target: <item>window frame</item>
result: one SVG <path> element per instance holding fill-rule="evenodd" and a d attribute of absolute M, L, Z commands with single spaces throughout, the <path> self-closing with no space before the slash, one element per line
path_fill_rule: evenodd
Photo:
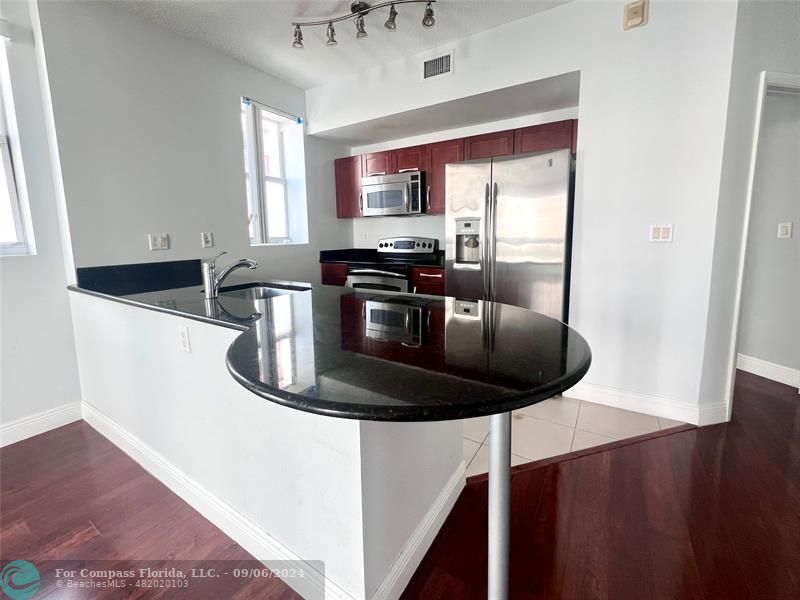
<path fill-rule="evenodd" d="M 17 242 L 0 242 L 0 255 L 10 256 L 31 254 L 30 247 L 19 197 L 18 185 L 14 165 L 10 140 L 8 136 L 0 134 L 0 168 L 4 168 L 8 192 L 9 202 L 17 238 Z"/>
<path fill-rule="evenodd" d="M 246 172 L 249 186 L 248 193 L 248 202 L 251 230 L 250 238 L 251 245 L 277 245 L 294 243 L 290 236 L 289 209 L 289 188 L 286 167 L 286 152 L 284 130 L 283 126 L 285 117 L 250 99 L 242 98 L 242 105 L 250 113 L 246 118 L 245 125 L 250 127 L 249 136 L 244 140 Z M 266 187 L 267 182 L 279 184 L 283 189 L 283 197 L 285 221 L 283 225 L 287 236 L 271 236 L 268 216 Z M 264 166 L 264 149 L 263 120 L 275 123 L 278 133 L 278 148 L 281 177 L 266 174 Z"/>
<path fill-rule="evenodd" d="M 17 238 L 17 242 L 0 242 L 0 257 L 9 256 L 27 256 L 36 254 L 33 233 L 29 225 L 30 216 L 28 208 L 24 174 L 21 162 L 21 152 L 18 144 L 19 140 L 13 99 L 5 40 L 0 38 L 0 115 L 0 163 L 5 175 L 10 209 Z"/>

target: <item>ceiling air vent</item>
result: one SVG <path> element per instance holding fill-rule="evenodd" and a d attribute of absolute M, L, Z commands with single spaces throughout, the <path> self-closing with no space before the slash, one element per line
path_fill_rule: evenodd
<path fill-rule="evenodd" d="M 452 75 L 453 69 L 453 51 L 427 59 L 423 63 L 422 76 L 422 80 L 427 80 Z"/>

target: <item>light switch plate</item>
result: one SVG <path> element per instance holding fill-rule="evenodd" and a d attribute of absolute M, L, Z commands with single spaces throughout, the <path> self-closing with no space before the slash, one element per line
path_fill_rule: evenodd
<path fill-rule="evenodd" d="M 667 242 L 669 243 L 673 241 L 673 226 L 671 225 L 650 225 L 649 236 L 649 242 Z"/>
<path fill-rule="evenodd" d="M 149 250 L 153 251 L 160 250 L 168 250 L 170 246 L 170 241 L 168 233 L 152 233 L 148 235 Z"/>
<path fill-rule="evenodd" d="M 191 353 L 191 347 L 189 335 L 189 331 L 187 326 L 180 326 L 179 330 L 180 336 L 180 342 L 182 351 L 186 353 Z"/>
<path fill-rule="evenodd" d="M 214 237 L 213 232 L 201 232 L 201 243 L 203 248 L 209 248 L 214 247 Z"/>
<path fill-rule="evenodd" d="M 792 237 L 793 233 L 793 223 L 791 222 L 778 223 L 777 238 L 782 239 L 788 239 Z"/>
<path fill-rule="evenodd" d="M 624 8 L 624 14 L 623 29 L 626 30 L 642 26 L 647 24 L 649 16 L 649 0 L 637 0 L 628 4 Z"/>

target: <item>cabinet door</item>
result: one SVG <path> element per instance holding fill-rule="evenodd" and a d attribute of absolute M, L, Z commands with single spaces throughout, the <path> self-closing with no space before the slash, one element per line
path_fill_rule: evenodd
<path fill-rule="evenodd" d="M 426 171 L 426 147 L 425 145 L 410 147 L 391 151 L 393 155 L 392 162 L 393 166 L 396 173 L 413 170 Z"/>
<path fill-rule="evenodd" d="M 346 264 L 340 263 L 321 263 L 321 283 L 327 285 L 345 286 L 347 277 L 348 268 Z"/>
<path fill-rule="evenodd" d="M 464 145 L 465 160 L 477 159 L 509 155 L 513 154 L 514 133 L 513 129 L 505 131 L 486 134 L 465 138 Z"/>
<path fill-rule="evenodd" d="M 529 127 L 515 130 L 514 149 L 514 154 L 542 152 L 564 148 L 572 148 L 573 140 L 573 119 Z"/>
<path fill-rule="evenodd" d="M 370 153 L 362 155 L 362 170 L 363 176 L 384 175 L 395 173 L 392 162 L 392 151 L 384 151 L 382 152 Z"/>
<path fill-rule="evenodd" d="M 334 161 L 335 173 L 336 203 L 336 213 L 338 218 L 362 217 L 360 197 L 361 193 L 361 156 L 355 156 L 338 159 Z"/>
<path fill-rule="evenodd" d="M 427 145 L 427 194 L 426 213 L 431 214 L 443 214 L 445 210 L 445 167 L 446 163 L 460 162 L 464 160 L 464 140 L 462 138 Z"/>
<path fill-rule="evenodd" d="M 444 269 L 425 267 L 412 267 L 411 272 L 411 278 L 412 288 L 415 293 L 434 295 L 444 295 L 445 288 Z"/>

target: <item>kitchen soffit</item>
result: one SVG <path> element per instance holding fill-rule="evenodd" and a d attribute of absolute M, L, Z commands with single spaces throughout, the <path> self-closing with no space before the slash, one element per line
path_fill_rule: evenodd
<path fill-rule="evenodd" d="M 419 135 L 437 131 L 442 131 L 563 109 L 577 107 L 579 102 L 580 72 L 576 71 L 560 75 L 462 98 L 417 109 L 323 131 L 310 130 L 313 135 L 355 146 L 360 146 Z"/>
<path fill-rule="evenodd" d="M 326 47 L 325 27 L 304 29 L 305 49 L 298 50 L 291 47 L 291 22 L 339 15 L 349 10 L 350 1 L 312 0 L 299 1 L 279 0 L 263 1 L 237 0 L 188 2 L 184 0 L 107 0 L 112 4 L 188 37 L 204 43 L 259 69 L 277 76 L 299 87 L 307 89 L 353 75 L 358 72 L 423 52 L 563 4 L 568 0 L 439 0 L 436 4 L 436 26 L 429 30 L 420 27 L 420 8 L 414 5 L 398 5 L 397 30 L 391 33 L 383 29 L 384 10 L 366 16 L 368 38 L 355 40 L 355 25 L 344 21 L 336 27 L 339 46 L 332 48 Z"/>

